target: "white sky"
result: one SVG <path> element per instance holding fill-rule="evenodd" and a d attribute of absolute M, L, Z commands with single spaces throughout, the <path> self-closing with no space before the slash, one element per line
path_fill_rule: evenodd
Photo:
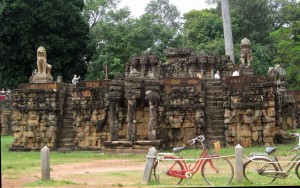
<path fill-rule="evenodd" d="M 170 4 L 175 5 L 182 15 L 185 13 L 195 9 L 196 10 L 202 10 L 200 9 L 215 7 L 213 6 L 208 6 L 210 5 L 206 4 L 206 0 L 169 0 Z M 119 8 L 123 7 L 128 6 L 131 12 L 131 15 L 136 18 L 143 14 L 146 6 L 150 1 L 151 0 L 121 0 L 120 5 L 119 3 Z"/>

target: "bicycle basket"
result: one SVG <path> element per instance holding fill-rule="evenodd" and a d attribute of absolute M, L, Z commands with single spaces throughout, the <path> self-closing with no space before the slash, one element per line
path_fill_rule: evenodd
<path fill-rule="evenodd" d="M 221 150 L 221 148 L 220 141 L 216 141 L 215 143 L 214 141 L 215 152 L 219 154 Z"/>
<path fill-rule="evenodd" d="M 221 150 L 221 146 L 220 142 L 215 140 L 213 141 L 209 141 L 205 140 L 205 146 L 209 154 L 219 154 L 219 153 Z"/>

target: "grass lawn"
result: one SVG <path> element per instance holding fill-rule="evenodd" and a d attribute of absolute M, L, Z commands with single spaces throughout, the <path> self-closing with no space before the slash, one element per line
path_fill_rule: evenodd
<path fill-rule="evenodd" d="M 1 136 L 1 174 L 7 176 L 12 179 L 17 179 L 29 173 L 35 173 L 40 171 L 40 152 L 10 152 L 8 150 L 11 145 L 13 140 L 13 136 Z M 52 151 L 50 152 L 51 165 L 65 164 L 72 163 L 77 163 L 96 160 L 129 159 L 133 161 L 137 161 L 143 164 L 145 161 L 145 154 L 109 154 L 97 151 L 98 152 L 88 151 L 78 151 L 63 153 Z M 139 187 L 145 187 L 140 182 L 144 172 L 123 172 L 115 172 L 92 174 L 86 174 L 90 179 L 93 175 L 103 181 L 108 181 L 109 178 L 114 177 L 114 179 L 130 178 L 134 183 L 128 186 Z M 49 181 L 44 181 L 30 182 L 25 185 L 28 187 L 59 187 L 76 185 L 76 183 L 66 180 L 56 181 L 53 180 Z M 292 169 L 288 178 L 275 180 L 271 185 L 277 186 L 279 185 L 284 186 L 293 186 L 300 185 L 300 181 L 295 174 L 295 169 Z M 278 157 L 288 161 L 288 156 L 293 155 L 288 151 L 297 145 L 297 140 L 294 143 L 277 145 L 278 151 L 276 152 Z M 180 187 L 192 186 L 194 183 L 198 186 L 207 186 L 200 174 L 196 174 L 190 181 L 185 179 Z M 221 149 L 221 156 L 228 156 L 234 167 L 235 163 L 234 158 L 235 147 L 227 147 Z M 200 152 L 198 149 L 191 149 L 189 150 L 184 150 L 181 154 L 186 158 L 197 158 Z M 252 147 L 243 149 L 244 156 L 248 156 L 252 152 L 263 152 L 265 148 L 263 147 Z M 254 186 L 246 181 L 239 185 L 234 178 L 229 186 Z M 154 179 L 153 175 L 149 184 L 147 185 L 150 187 L 155 187 L 160 186 Z M 114 187 L 123 187 L 127 185 L 122 183 L 122 181 L 113 184 Z"/>

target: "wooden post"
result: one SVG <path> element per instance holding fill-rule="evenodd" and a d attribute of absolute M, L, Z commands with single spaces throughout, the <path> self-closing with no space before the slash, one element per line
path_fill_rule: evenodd
<path fill-rule="evenodd" d="M 151 176 L 154 163 L 157 153 L 157 150 L 153 147 L 149 149 L 148 153 L 146 158 L 147 158 L 143 176 L 142 183 L 147 184 L 150 180 Z"/>
<path fill-rule="evenodd" d="M 42 180 L 50 180 L 50 160 L 49 153 L 50 155 L 49 148 L 46 146 L 44 146 L 41 150 L 41 158 L 42 174 Z"/>
<path fill-rule="evenodd" d="M 235 154 L 236 170 L 236 175 L 237 181 L 238 183 L 242 183 L 243 181 L 243 148 L 239 143 L 235 148 Z"/>
<path fill-rule="evenodd" d="M 225 54 L 230 56 L 231 61 L 234 63 L 234 54 L 233 41 L 232 34 L 231 21 L 229 9 L 229 5 L 228 0 L 221 0 L 221 7 L 222 11 L 223 25 L 224 34 L 225 48 Z"/>
<path fill-rule="evenodd" d="M 105 68 L 105 80 L 108 80 L 108 65 L 106 63 Z"/>

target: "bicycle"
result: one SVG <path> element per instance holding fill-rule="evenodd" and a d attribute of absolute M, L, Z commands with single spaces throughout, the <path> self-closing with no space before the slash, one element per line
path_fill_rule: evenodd
<path fill-rule="evenodd" d="M 291 152 L 298 151 L 290 161 L 284 166 L 281 165 L 280 162 L 274 154 L 277 148 L 275 147 L 266 147 L 265 153 L 261 153 L 257 152 L 251 153 L 248 161 L 244 163 L 243 175 L 248 181 L 254 184 L 269 184 L 276 180 L 276 178 L 283 178 L 283 179 L 288 177 L 290 171 L 295 167 L 295 173 L 300 180 L 300 174 L 299 170 L 300 162 L 300 133 L 291 133 L 290 135 L 293 137 L 298 137 L 299 141 L 298 146 L 292 149 L 291 148 Z M 272 156 L 269 155 L 273 154 Z"/>
<path fill-rule="evenodd" d="M 192 164 L 188 165 L 185 160 L 182 156 L 178 157 L 171 153 L 161 153 L 157 154 L 163 156 L 158 156 L 154 164 L 154 176 L 157 181 L 161 184 L 167 185 L 174 184 L 180 184 L 183 179 L 192 179 L 193 175 L 197 173 L 200 168 L 201 170 L 201 174 L 204 179 L 208 184 L 213 185 L 226 185 L 230 183 L 233 178 L 234 172 L 233 167 L 231 163 L 228 159 L 220 157 L 216 154 L 210 154 L 207 148 L 204 143 L 205 139 L 203 135 L 200 135 L 187 142 L 191 142 L 191 146 L 195 144 L 196 142 L 200 142 L 202 146 L 202 151 L 197 160 L 196 158 L 196 162 L 193 166 Z M 172 149 L 174 153 L 179 153 L 188 147 L 177 147 Z M 174 177 L 178 179 L 177 181 L 174 181 Z"/>

